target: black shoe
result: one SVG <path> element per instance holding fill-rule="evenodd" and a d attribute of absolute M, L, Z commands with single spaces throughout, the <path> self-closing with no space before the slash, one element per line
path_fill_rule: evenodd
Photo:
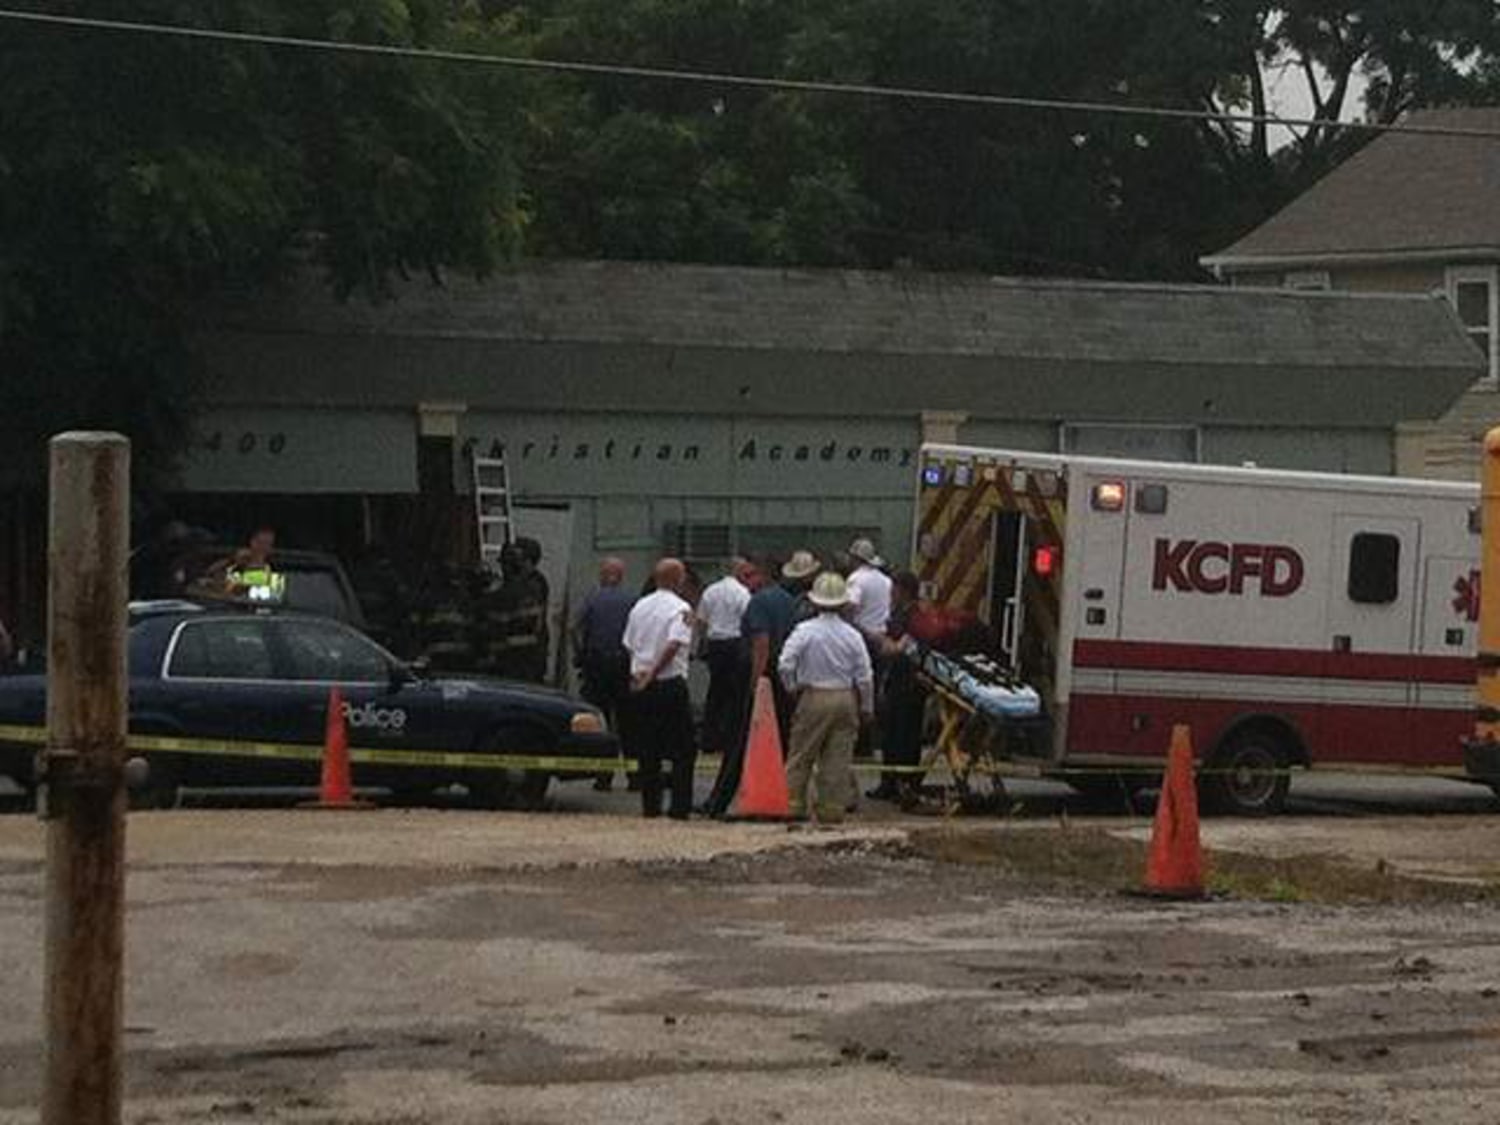
<path fill-rule="evenodd" d="M 688 821 L 691 815 L 688 811 L 673 811 L 668 814 L 669 818 L 678 821 Z"/>
<path fill-rule="evenodd" d="M 900 795 L 895 786 L 883 783 L 878 786 L 866 792 L 865 796 L 869 799 L 883 801 L 896 801 Z"/>
<path fill-rule="evenodd" d="M 612 789 L 612 778 L 603 776 L 595 779 L 593 786 L 594 791 L 599 792 L 610 792 Z"/>

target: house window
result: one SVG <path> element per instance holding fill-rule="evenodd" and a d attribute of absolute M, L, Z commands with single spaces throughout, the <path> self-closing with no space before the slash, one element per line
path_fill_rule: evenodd
<path fill-rule="evenodd" d="M 1493 267 L 1450 269 L 1448 276 L 1448 293 L 1449 299 L 1468 333 L 1487 358 L 1489 378 L 1493 380 L 1500 369 L 1500 342 L 1497 338 L 1496 326 L 1500 318 L 1500 308 L 1496 308 L 1500 295 L 1497 291 L 1497 270 Z"/>
<path fill-rule="evenodd" d="M 1327 291 L 1331 289 L 1331 278 L 1329 272 L 1325 270 L 1305 270 L 1290 272 L 1284 275 L 1283 282 L 1283 287 L 1291 290 L 1314 291 Z"/>

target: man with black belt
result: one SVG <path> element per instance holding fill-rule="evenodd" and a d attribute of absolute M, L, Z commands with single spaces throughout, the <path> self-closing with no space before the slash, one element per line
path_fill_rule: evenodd
<path fill-rule="evenodd" d="M 708 586 L 699 600 L 696 615 L 703 634 L 703 651 L 710 678 L 703 716 L 700 745 L 702 752 L 726 754 L 743 738 L 747 714 L 747 692 L 749 681 L 748 647 L 742 633 L 742 621 L 751 596 L 754 568 L 744 558 L 734 558 L 724 577 Z"/>
<path fill-rule="evenodd" d="M 638 763 L 644 815 L 649 818 L 661 815 L 662 760 L 672 761 L 670 815 L 675 819 L 688 819 L 692 808 L 695 753 L 692 716 L 687 684 L 688 665 L 694 631 L 692 607 L 680 596 L 687 572 L 679 559 L 663 558 L 654 569 L 655 591 L 640 599 L 631 610 L 624 633 L 624 644 L 630 655 L 631 695 L 625 732 L 627 748 Z"/>

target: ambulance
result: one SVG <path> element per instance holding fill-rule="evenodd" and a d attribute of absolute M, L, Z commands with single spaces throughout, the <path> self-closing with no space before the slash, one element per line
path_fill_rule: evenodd
<path fill-rule="evenodd" d="M 1479 596 L 1478 488 L 1458 483 L 1078 457 L 928 444 L 921 449 L 913 553 L 923 598 L 954 614 L 970 616 L 1001 666 L 1040 693 L 1049 722 L 1044 737 L 1016 741 L 1011 757 L 1086 791 L 1147 787 L 1159 773 L 1174 723 L 1191 726 L 1204 796 L 1224 812 L 1262 816 L 1282 809 L 1294 769 L 1417 771 L 1492 782 L 1466 770 L 1464 741 L 1473 731 Z"/>

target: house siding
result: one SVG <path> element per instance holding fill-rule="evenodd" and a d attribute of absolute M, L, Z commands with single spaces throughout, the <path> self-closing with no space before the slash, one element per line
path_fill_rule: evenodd
<path fill-rule="evenodd" d="M 1435 421 L 1400 423 L 1387 447 L 1397 475 L 1423 478 L 1470 481 L 1477 480 L 1484 433 L 1500 423 L 1500 393 L 1492 382 L 1481 381 L 1464 393 L 1447 413 Z M 1405 263 L 1329 268 L 1330 286 L 1335 291 L 1387 294 L 1447 293 L 1449 268 L 1493 264 L 1469 261 L 1451 265 L 1445 262 Z M 1239 270 L 1228 279 L 1233 286 L 1283 287 L 1289 273 L 1303 272 L 1283 269 L 1263 270 L 1250 268 Z M 1235 459 L 1205 441 L 1205 460 L 1228 461 Z M 1372 457 L 1379 459 L 1374 442 L 1353 455 L 1360 464 Z M 1296 461 L 1294 450 L 1280 453 L 1279 462 L 1290 465 Z M 1345 471 L 1389 471 L 1385 469 L 1351 468 Z M 1250 443 L 1259 449 L 1265 440 L 1263 436 Z"/>

